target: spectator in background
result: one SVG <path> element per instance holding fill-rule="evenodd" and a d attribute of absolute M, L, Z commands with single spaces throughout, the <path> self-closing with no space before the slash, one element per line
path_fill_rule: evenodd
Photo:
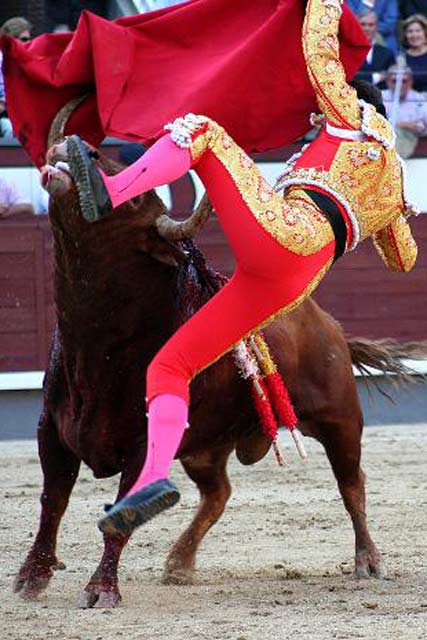
<path fill-rule="evenodd" d="M 23 42 L 27 42 L 31 40 L 32 36 L 31 37 L 32 26 L 28 20 L 23 17 L 13 17 L 4 22 L 0 29 L 0 35 L 8 35 L 12 37 L 20 40 Z"/>
<path fill-rule="evenodd" d="M 31 34 L 32 26 L 29 21 L 22 17 L 13 17 L 4 22 L 0 29 L 0 36 L 7 35 L 25 42 L 31 40 Z M 13 135 L 11 123 L 7 116 L 6 96 L 5 96 L 3 75 L 1 70 L 2 66 L 2 54 L 0 51 L 0 136 L 4 137 L 8 137 Z"/>
<path fill-rule="evenodd" d="M 419 136 L 427 135 L 427 101 L 424 95 L 418 92 L 413 89 L 413 77 L 412 70 L 408 67 L 401 67 L 395 65 L 389 69 L 387 76 L 387 89 L 382 92 L 384 104 L 386 108 L 388 119 L 392 118 L 393 114 L 393 103 L 397 82 L 398 74 L 402 74 L 402 80 L 395 127 L 397 136 L 396 145 L 397 150 L 401 157 L 406 158 L 410 157 L 413 153 L 418 143 Z"/>
<path fill-rule="evenodd" d="M 427 18 L 419 14 L 415 14 L 407 19 L 403 24 L 404 45 L 406 49 L 406 63 L 412 69 L 414 80 L 414 88 L 418 91 L 427 92 Z"/>
<path fill-rule="evenodd" d="M 427 0 L 399 0 L 399 6 L 400 18 L 405 19 L 415 14 L 421 14 L 427 16 Z"/>
<path fill-rule="evenodd" d="M 372 10 L 367 10 L 358 16 L 359 22 L 367 38 L 372 45 L 365 62 L 356 76 L 385 89 L 384 80 L 388 69 L 395 64 L 395 57 L 393 53 L 389 48 L 379 44 L 376 41 L 378 22 L 377 14 Z"/>
<path fill-rule="evenodd" d="M 378 19 L 378 31 L 384 41 L 380 44 L 385 44 L 396 54 L 398 49 L 397 34 L 397 27 L 399 14 L 397 0 L 346 0 L 346 3 L 356 16 L 367 10 L 374 10 Z"/>
<path fill-rule="evenodd" d="M 12 135 L 12 126 L 10 121 L 7 116 L 6 103 L 4 84 L 3 76 L 1 71 L 2 65 L 2 58 L 3 60 L 2 52 L 0 52 L 0 137 L 6 137 Z"/>
<path fill-rule="evenodd" d="M 70 4 L 69 0 L 45 0 L 45 8 L 48 32 L 56 32 L 58 26 L 60 25 L 64 31 L 70 30 Z"/>
<path fill-rule="evenodd" d="M 0 176 L 0 218 L 4 218 L 18 214 L 30 214 L 34 216 L 35 212 L 32 204 L 22 197 L 14 183 Z"/>

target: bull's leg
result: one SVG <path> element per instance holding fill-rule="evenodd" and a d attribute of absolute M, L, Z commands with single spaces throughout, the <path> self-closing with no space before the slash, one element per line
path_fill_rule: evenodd
<path fill-rule="evenodd" d="M 104 551 L 100 563 L 80 596 L 79 606 L 83 608 L 115 608 L 121 601 L 121 596 L 118 583 L 118 564 L 122 551 L 129 538 L 118 538 L 104 533 Z"/>
<path fill-rule="evenodd" d="M 361 418 L 344 421 L 340 424 L 326 424 L 320 425 L 319 432 L 316 436 L 323 444 L 332 467 L 345 506 L 352 520 L 355 536 L 355 573 L 357 578 L 367 578 L 371 576 L 382 578 L 387 574 L 380 554 L 369 534 L 365 507 L 366 503 L 365 494 L 365 477 L 360 465 L 361 451 Z"/>
<path fill-rule="evenodd" d="M 79 459 L 71 452 L 63 447 L 59 440 L 54 420 L 49 415 L 39 428 L 38 433 L 39 455 L 44 476 L 43 492 L 41 496 L 41 514 L 39 528 L 35 541 L 15 580 L 14 588 L 15 592 L 19 592 L 22 597 L 30 599 L 35 598 L 47 585 L 58 563 L 56 555 L 56 543 L 59 524 L 68 504 L 69 498 L 78 474 L 80 463 Z"/>
<path fill-rule="evenodd" d="M 115 536 L 104 532 L 103 536 L 104 551 L 98 566 L 80 596 L 79 604 L 80 608 L 113 608 L 119 605 L 121 601 L 118 578 L 118 566 L 122 551 L 131 536 Z M 120 499 L 127 493 L 137 477 L 145 455 L 145 450 L 143 446 L 125 465 L 125 469 L 122 473 L 116 500 Z"/>
<path fill-rule="evenodd" d="M 190 525 L 180 537 L 172 549 L 167 559 L 163 578 L 163 582 L 167 584 L 191 584 L 193 577 L 195 566 L 196 553 L 200 543 L 208 531 L 219 519 L 231 494 L 231 488 L 226 471 L 226 465 L 231 449 L 211 451 L 181 461 L 187 474 L 196 483 L 200 493 L 201 500 L 195 516 Z"/>

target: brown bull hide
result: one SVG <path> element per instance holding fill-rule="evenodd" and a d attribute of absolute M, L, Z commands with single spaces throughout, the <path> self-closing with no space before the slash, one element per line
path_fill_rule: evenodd
<path fill-rule="evenodd" d="M 33 598 L 47 585 L 57 561 L 55 552 L 57 530 L 83 460 L 98 478 L 121 473 L 118 498 L 132 485 L 144 459 L 146 443 L 145 374 L 148 362 L 181 322 L 210 297 L 215 276 L 203 266 L 193 245 L 170 245 L 157 234 L 154 223 L 165 207 L 153 192 L 120 207 L 111 217 L 89 225 L 80 214 L 75 188 L 66 176 L 58 176 L 50 209 L 55 255 L 55 294 L 58 324 L 44 387 L 44 408 L 38 431 L 39 448 L 44 474 L 40 528 L 35 542 L 17 578 L 16 591 Z M 303 433 L 316 438 L 324 445 L 346 507 L 352 519 L 356 540 L 356 571 L 359 576 L 381 576 L 384 572 L 379 554 L 368 533 L 365 514 L 364 477 L 360 467 L 360 447 L 362 416 L 356 391 L 349 348 L 338 324 L 310 300 L 267 330 L 266 337 L 290 391 Z M 219 519 L 231 492 L 226 473 L 227 458 L 234 449 L 243 464 L 251 464 L 264 456 L 271 444 L 260 431 L 246 383 L 238 375 L 232 357 L 228 355 L 195 379 L 191 391 L 190 427 L 177 454 L 184 467 L 201 492 L 201 505 L 191 524 L 176 543 L 166 563 L 165 580 L 169 582 L 191 582 L 197 548 L 207 530 Z M 114 606 L 120 599 L 117 578 L 118 562 L 124 543 L 105 535 L 103 559 L 83 592 L 82 606 Z M 106 171 L 117 171 L 114 166 L 103 161 Z"/>

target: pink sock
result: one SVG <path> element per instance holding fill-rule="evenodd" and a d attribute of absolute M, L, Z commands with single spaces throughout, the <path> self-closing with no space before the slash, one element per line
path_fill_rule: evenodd
<path fill-rule="evenodd" d="M 114 208 L 126 201 L 139 195 L 155 187 L 172 182 L 187 173 L 192 163 L 191 154 L 189 148 L 180 148 L 173 141 L 168 133 L 161 138 L 138 160 L 115 176 L 107 176 L 101 172 L 102 177 L 112 202 Z"/>
<path fill-rule="evenodd" d="M 147 456 L 142 470 L 137 480 L 127 495 L 129 495 L 151 483 L 168 477 L 170 467 L 180 443 L 187 424 L 188 414 L 188 405 L 182 397 L 170 394 L 160 394 L 151 400 L 148 411 L 148 433 Z"/>

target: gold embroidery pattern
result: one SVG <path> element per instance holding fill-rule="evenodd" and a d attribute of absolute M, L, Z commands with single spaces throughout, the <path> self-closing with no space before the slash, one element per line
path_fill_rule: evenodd
<path fill-rule="evenodd" d="M 208 147 L 211 136 L 210 130 L 211 122 L 214 121 L 209 121 L 208 125 L 195 137 L 193 139 L 190 149 L 193 164 L 196 164 Z"/>
<path fill-rule="evenodd" d="M 303 30 L 303 48 L 311 83 L 315 91 L 319 106 L 331 124 L 363 131 L 367 136 L 372 137 L 389 150 L 394 146 L 395 134 L 389 122 L 377 112 L 374 106 L 362 100 L 358 100 L 356 91 L 347 83 L 344 70 L 339 57 L 339 42 L 337 37 L 339 21 L 341 10 L 339 3 L 328 0 L 310 0 L 307 7 Z"/>
<path fill-rule="evenodd" d="M 246 204 L 261 226 L 284 246 L 299 255 L 309 255 L 318 251 L 334 239 L 332 230 L 327 220 L 303 190 L 303 186 L 317 186 L 337 199 L 344 207 L 353 225 L 353 243 L 350 249 L 369 235 L 377 234 L 376 245 L 383 258 L 391 268 L 399 268 L 399 256 L 405 265 L 413 265 L 416 255 L 416 247 L 408 226 L 402 232 L 400 218 L 405 210 L 403 195 L 401 162 L 394 149 L 386 150 L 380 142 L 341 142 L 329 171 L 322 171 L 315 168 L 303 168 L 292 170 L 279 182 L 286 194 L 285 200 L 266 182 L 253 162 L 218 124 L 209 120 L 204 130 L 195 135 L 191 148 L 192 157 L 197 160 L 208 147 L 229 172 Z M 393 235 L 393 246 L 389 245 L 391 236 L 377 233 L 389 225 L 394 225 L 398 231 Z"/>
<path fill-rule="evenodd" d="M 388 267 L 395 271 L 403 271 L 408 272 L 412 269 L 416 262 L 418 251 L 417 246 L 411 233 L 410 227 L 406 219 L 401 215 L 394 223 L 376 233 L 373 238 L 375 247 L 383 260 Z"/>
<path fill-rule="evenodd" d="M 318 103 L 321 110 L 332 124 L 341 127 L 360 129 L 361 123 L 361 114 L 356 91 L 347 84 L 345 73 L 339 57 L 339 42 L 337 37 L 339 21 L 342 11 L 339 3 L 326 0 L 309 0 L 304 21 L 302 41 L 304 54 L 311 83 L 315 91 Z"/>
<path fill-rule="evenodd" d="M 281 180 L 280 186 L 286 189 L 293 185 L 313 185 L 338 198 L 345 208 L 352 222 L 355 239 L 355 244 L 392 222 L 404 212 L 402 189 L 401 166 L 398 157 L 394 150 L 385 150 L 379 142 L 343 142 L 339 146 L 332 164 L 327 172 L 313 168 L 302 168 L 293 170 Z M 374 148 L 378 155 L 372 153 Z"/>
<path fill-rule="evenodd" d="M 361 129 L 367 136 L 372 137 L 383 145 L 387 149 L 393 148 L 395 144 L 395 133 L 392 127 L 388 121 L 376 111 L 375 106 L 362 100 L 358 100 L 362 111 L 362 120 Z"/>
<path fill-rule="evenodd" d="M 245 203 L 260 225 L 281 244 L 298 255 L 310 255 L 317 252 L 334 239 L 333 231 L 327 219 L 305 193 L 289 194 L 285 201 L 263 177 L 252 160 L 216 122 L 210 120 L 206 129 L 196 136 L 190 150 L 193 160 L 197 161 L 208 147 L 228 171 Z"/>

